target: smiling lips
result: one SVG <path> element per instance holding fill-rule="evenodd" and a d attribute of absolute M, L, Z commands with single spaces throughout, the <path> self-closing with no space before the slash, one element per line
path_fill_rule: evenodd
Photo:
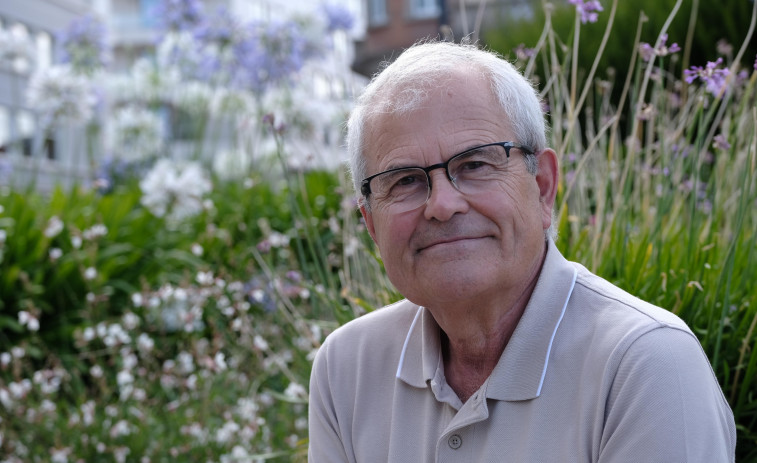
<path fill-rule="evenodd" d="M 455 236 L 453 237 L 448 237 L 436 240 L 433 240 L 426 244 L 417 248 L 417 253 L 427 250 L 435 246 L 463 241 L 480 239 L 485 237 L 479 236 Z"/>

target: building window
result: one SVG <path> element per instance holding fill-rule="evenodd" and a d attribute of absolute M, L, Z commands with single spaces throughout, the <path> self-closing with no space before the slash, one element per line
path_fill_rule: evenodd
<path fill-rule="evenodd" d="M 10 131 L 10 113 L 7 107 L 0 105 L 0 153 L 6 153 L 10 151 L 10 144 L 11 140 Z"/>
<path fill-rule="evenodd" d="M 388 17 L 386 4 L 386 0 L 368 0 L 368 21 L 369 25 L 374 27 L 379 26 L 386 25 L 388 22 Z"/>
<path fill-rule="evenodd" d="M 153 28 L 158 26 L 157 14 L 157 10 L 159 6 L 159 0 L 139 0 L 139 11 L 141 23 L 144 27 Z"/>
<path fill-rule="evenodd" d="M 17 139 L 21 153 L 25 156 L 32 156 L 34 149 L 33 145 L 35 128 L 35 120 L 33 114 L 27 110 L 19 110 L 16 114 L 15 126 Z"/>
<path fill-rule="evenodd" d="M 36 37 L 36 69 L 44 69 L 50 66 L 52 62 L 52 37 L 46 32 L 39 32 Z"/>
<path fill-rule="evenodd" d="M 424 19 L 438 17 L 440 13 L 440 10 L 438 0 L 409 0 L 409 16 L 413 19 Z"/>

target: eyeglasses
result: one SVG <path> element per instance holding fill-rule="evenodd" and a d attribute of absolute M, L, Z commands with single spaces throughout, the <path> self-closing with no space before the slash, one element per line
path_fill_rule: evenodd
<path fill-rule="evenodd" d="M 415 209 L 426 203 L 430 196 L 432 185 L 429 173 L 433 170 L 443 168 L 453 186 L 460 192 L 470 195 L 486 191 L 491 186 L 490 181 L 501 180 L 509 159 L 511 149 L 515 148 L 527 155 L 534 155 L 532 148 L 513 142 L 497 142 L 483 145 L 469 149 L 453 156 L 445 162 L 425 167 L 402 167 L 387 170 L 365 178 L 361 183 L 361 193 L 375 205 L 388 210 L 393 213 L 400 213 Z"/>

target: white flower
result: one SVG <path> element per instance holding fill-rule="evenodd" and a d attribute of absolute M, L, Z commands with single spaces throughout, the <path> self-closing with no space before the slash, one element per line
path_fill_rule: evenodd
<path fill-rule="evenodd" d="M 199 257 L 202 256 L 204 251 L 202 246 L 197 243 L 193 243 L 191 246 L 191 251 L 194 255 Z"/>
<path fill-rule="evenodd" d="M 196 277 L 196 281 L 201 285 L 206 286 L 208 286 L 212 284 L 214 280 L 212 272 L 205 272 L 199 271 Z"/>
<path fill-rule="evenodd" d="M 83 330 L 82 334 L 82 338 L 85 342 L 89 342 L 93 340 L 96 336 L 95 329 L 91 327 L 87 327 Z"/>
<path fill-rule="evenodd" d="M 262 351 L 264 351 L 268 350 L 269 346 L 266 340 L 259 335 L 256 335 L 253 340 L 253 345 L 258 349 Z"/>
<path fill-rule="evenodd" d="M 174 87 L 175 91 L 169 98 L 176 106 L 190 113 L 205 112 L 210 104 L 213 96 L 213 90 L 207 84 L 196 81 L 182 81 L 181 85 Z"/>
<path fill-rule="evenodd" d="M 1 404 L 8 410 L 12 410 L 14 407 L 14 402 L 12 399 L 8 390 L 3 388 L 0 388 L 0 404 Z"/>
<path fill-rule="evenodd" d="M 227 421 L 221 428 L 217 430 L 216 435 L 216 442 L 223 444 L 229 442 L 232 438 L 234 434 L 240 430 L 240 426 L 235 422 L 231 421 Z"/>
<path fill-rule="evenodd" d="M 124 327 L 128 330 L 133 330 L 137 328 L 140 324 L 140 320 L 138 316 L 132 312 L 128 312 L 123 315 L 122 319 Z"/>
<path fill-rule="evenodd" d="M 94 423 L 95 407 L 95 402 L 91 400 L 81 405 L 81 410 L 85 426 L 89 426 Z"/>
<path fill-rule="evenodd" d="M 221 463 L 236 463 L 249 462 L 251 456 L 243 446 L 239 445 L 235 445 L 232 450 L 230 454 L 221 455 L 220 460 Z"/>
<path fill-rule="evenodd" d="M 91 367 L 89 371 L 91 376 L 95 378 L 100 378 L 103 376 L 104 372 L 102 368 L 98 365 L 95 365 Z"/>
<path fill-rule="evenodd" d="M 180 370 L 184 373 L 191 373 L 194 369 L 194 359 L 192 355 L 186 351 L 182 351 L 177 355 L 177 360 L 180 366 Z"/>
<path fill-rule="evenodd" d="M 181 166 L 167 159 L 160 159 L 140 183 L 143 194 L 141 201 L 153 214 L 159 217 L 167 216 L 169 220 L 177 221 L 200 213 L 203 209 L 203 196 L 211 191 L 212 185 L 200 165 L 194 161 Z"/>
<path fill-rule="evenodd" d="M 126 436 L 132 433 L 132 428 L 129 423 L 125 420 L 119 420 L 110 430 L 110 434 L 111 438 L 115 438 L 121 436 Z"/>
<path fill-rule="evenodd" d="M 68 463 L 69 460 L 68 457 L 71 454 L 72 450 L 69 446 L 61 449 L 55 448 L 50 449 L 50 458 L 52 463 Z"/>
<path fill-rule="evenodd" d="M 68 65 L 59 65 L 38 70 L 31 78 L 28 86 L 26 95 L 29 105 L 41 112 L 44 120 L 49 123 L 57 123 L 65 120 L 73 124 L 84 123 L 91 119 L 96 101 L 95 94 L 91 83 L 87 77 L 74 73 Z"/>
<path fill-rule="evenodd" d="M 132 302 L 135 307 L 140 307 L 143 305 L 144 299 L 143 301 L 143 296 L 139 293 L 133 293 L 131 297 Z"/>
<path fill-rule="evenodd" d="M 237 402 L 235 411 L 238 416 L 244 420 L 250 423 L 254 423 L 256 421 L 259 408 L 257 404 L 253 399 L 249 398 L 240 398 Z"/>
<path fill-rule="evenodd" d="M 97 276 L 97 270 L 93 267 L 88 267 L 84 272 L 84 278 L 87 280 L 92 280 L 96 278 Z"/>
<path fill-rule="evenodd" d="M 134 377 L 129 371 L 125 370 L 122 370 L 118 372 L 117 377 L 117 382 L 119 386 L 123 386 L 131 384 L 134 382 Z"/>
<path fill-rule="evenodd" d="M 116 159 L 130 162 L 139 161 L 157 156 L 161 151 L 164 137 L 162 119 L 154 112 L 140 107 L 128 106 L 115 112 L 112 121 L 108 126 L 106 134 L 107 144 Z"/>
<path fill-rule="evenodd" d="M 217 352 L 214 358 L 214 362 L 219 372 L 227 369 L 228 368 L 225 359 L 225 355 L 221 352 Z"/>
<path fill-rule="evenodd" d="M 140 388 L 136 388 L 133 393 L 132 396 L 135 400 L 141 402 L 145 400 L 147 396 L 145 390 Z"/>
<path fill-rule="evenodd" d="M 71 237 L 71 242 L 72 246 L 76 249 L 78 249 L 81 247 L 82 243 L 82 239 L 80 236 L 76 235 Z"/>
<path fill-rule="evenodd" d="M 287 246 L 289 243 L 289 237 L 283 234 L 276 232 L 272 232 L 268 238 L 269 243 L 270 242 L 271 246 L 276 248 L 281 247 Z"/>
<path fill-rule="evenodd" d="M 0 229 L 0 244 L 4 243 L 7 239 L 7 234 L 6 230 L 2 229 Z"/>
<path fill-rule="evenodd" d="M 158 46 L 156 52 L 156 59 L 159 68 L 189 73 L 193 72 L 198 64 L 202 59 L 201 46 L 190 31 L 176 31 L 168 34 L 164 37 Z"/>
<path fill-rule="evenodd" d="M 137 340 L 137 344 L 139 349 L 144 352 L 148 352 L 152 350 L 154 346 L 154 342 L 146 333 L 141 333 Z"/>
<path fill-rule="evenodd" d="M 252 156 L 247 150 L 241 149 L 220 150 L 213 159 L 213 170 L 220 179 L 225 180 L 239 180 L 245 177 L 249 174 L 252 164 Z"/>
<path fill-rule="evenodd" d="M 135 368 L 138 364 L 138 360 L 136 355 L 128 351 L 128 349 L 122 349 L 123 364 L 123 368 L 126 370 L 131 370 Z M 123 352 L 123 351 L 127 351 L 127 352 Z"/>
<path fill-rule="evenodd" d="M 8 390 L 10 391 L 12 398 L 19 399 L 24 397 L 31 391 L 32 385 L 31 380 L 26 378 L 18 382 L 11 382 L 8 386 Z"/>
<path fill-rule="evenodd" d="M 161 69 L 148 59 L 143 58 L 137 60 L 132 67 L 130 74 L 122 75 L 112 75 L 105 83 L 108 94 L 114 104 L 155 103 L 160 101 L 164 88 L 175 89 L 179 84 L 181 76 L 175 70 Z"/>
<path fill-rule="evenodd" d="M 64 227 L 64 223 L 56 216 L 52 216 L 49 220 L 47 225 L 43 233 L 48 238 L 52 238 L 60 234 Z"/>
<path fill-rule="evenodd" d="M 295 420 L 295 429 L 299 430 L 303 430 L 307 429 L 308 423 L 306 418 L 302 417 L 299 418 Z"/>
<path fill-rule="evenodd" d="M 284 395 L 291 399 L 298 400 L 307 398 L 307 392 L 305 388 L 301 385 L 295 382 L 291 382 L 284 391 Z"/>
<path fill-rule="evenodd" d="M 116 460 L 117 463 L 125 463 L 126 459 L 126 458 L 130 453 L 130 449 L 127 447 L 119 447 L 113 450 L 113 455 Z"/>
<path fill-rule="evenodd" d="M 4 367 L 11 363 L 12 358 L 11 354 L 7 352 L 2 352 L 0 355 L 0 367 Z"/>
<path fill-rule="evenodd" d="M 56 411 L 57 407 L 53 402 L 48 399 L 43 399 L 39 406 L 39 410 L 44 413 L 50 414 Z"/>
<path fill-rule="evenodd" d="M 33 60 L 36 55 L 34 46 L 28 34 L 22 28 L 12 27 L 4 31 L 0 29 L 0 64 L 4 62 L 12 64 L 17 59 Z"/>
<path fill-rule="evenodd" d="M 107 235 L 107 227 L 102 224 L 96 224 L 82 233 L 84 239 L 89 240 L 93 240 L 100 237 Z"/>
<path fill-rule="evenodd" d="M 27 311 L 18 311 L 18 319 L 19 323 L 23 326 L 27 326 L 30 331 L 39 331 L 39 322 L 37 318 Z"/>
<path fill-rule="evenodd" d="M 63 254 L 62 250 L 59 248 L 51 248 L 49 251 L 49 256 L 52 261 L 55 261 L 60 258 Z"/>
<path fill-rule="evenodd" d="M 128 344 L 131 340 L 130 336 L 126 332 L 120 325 L 116 323 L 111 325 L 107 327 L 107 332 L 102 337 L 104 343 L 108 346 L 114 346 L 118 344 Z"/>

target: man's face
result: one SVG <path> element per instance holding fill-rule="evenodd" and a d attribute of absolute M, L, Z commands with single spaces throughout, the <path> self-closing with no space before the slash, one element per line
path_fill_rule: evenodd
<path fill-rule="evenodd" d="M 370 234 L 378 246 L 389 278 L 401 293 L 411 301 L 427 307 L 459 301 L 491 301 L 508 292 L 523 290 L 538 270 L 544 250 L 544 231 L 550 224 L 557 177 L 554 151 L 546 150 L 539 154 L 541 165 L 540 174 L 535 177 L 527 171 L 521 151 L 513 149 L 501 180 L 493 182 L 485 194 L 464 195 L 449 182 L 442 168 L 430 172 L 432 187 L 429 201 L 419 208 L 399 214 L 390 213 L 384 208 L 374 206 L 371 211 L 361 208 Z M 368 173 L 373 174 L 395 167 L 424 166 L 443 162 L 459 152 L 483 144 L 505 141 L 523 142 L 515 139 L 507 118 L 497 103 L 485 80 L 457 79 L 430 94 L 418 109 L 401 116 L 389 114 L 374 117 L 365 135 Z"/>

